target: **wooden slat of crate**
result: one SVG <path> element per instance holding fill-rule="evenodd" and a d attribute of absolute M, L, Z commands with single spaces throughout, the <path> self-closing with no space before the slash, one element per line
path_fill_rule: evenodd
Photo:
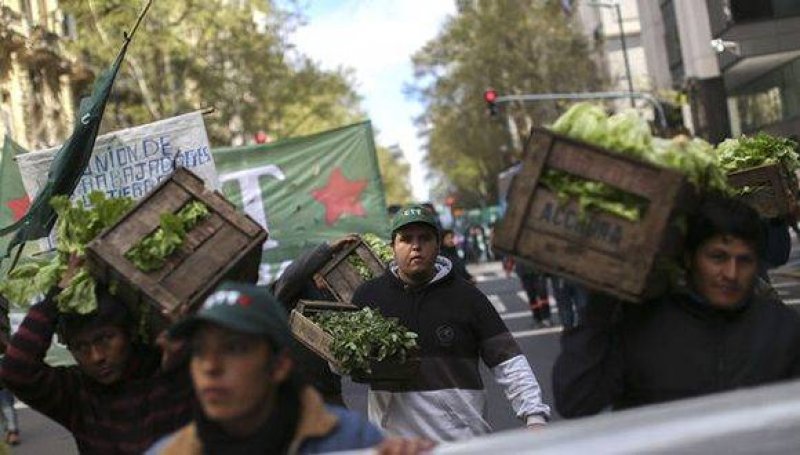
<path fill-rule="evenodd" d="M 309 349 L 325 360 L 337 366 L 338 362 L 334 357 L 330 350 L 333 340 L 332 336 L 297 310 L 292 310 L 290 314 L 289 323 L 292 333 L 296 339 Z"/>
<path fill-rule="evenodd" d="M 363 243 L 356 248 L 354 252 L 359 256 L 373 274 L 375 277 L 379 276 L 385 270 L 386 266 L 367 245 Z"/>
<path fill-rule="evenodd" d="M 167 179 L 163 184 L 163 191 L 153 192 L 150 204 L 137 211 L 136 217 L 124 216 L 125 224 L 119 228 L 108 231 L 103 241 L 125 253 L 138 242 L 138 240 L 148 235 L 159 227 L 160 218 L 161 214 L 169 211 L 174 213 L 192 199 L 192 195 L 176 182 Z"/>
<path fill-rule="evenodd" d="M 172 270 L 162 282 L 161 286 L 169 290 L 181 300 L 188 299 L 197 291 L 197 283 L 205 283 L 212 279 L 232 258 L 230 254 L 226 255 L 222 252 L 238 252 L 247 245 L 248 239 L 232 226 L 223 226 L 206 242 L 199 247 L 193 254 L 203 258 L 203 261 L 188 259 Z M 191 281 L 186 277 L 192 277 Z"/>
<path fill-rule="evenodd" d="M 337 366 L 338 362 L 333 356 L 330 349 L 333 340 L 332 336 L 305 315 L 325 311 L 357 311 L 359 308 L 349 303 L 306 300 L 300 300 L 290 314 L 289 322 L 292 332 L 296 339 L 325 360 Z"/>
<path fill-rule="evenodd" d="M 361 308 L 346 302 L 334 301 L 308 300 L 302 299 L 298 301 L 298 302 L 294 309 L 295 309 L 303 314 L 308 314 L 325 311 L 357 311 Z"/>
<path fill-rule="evenodd" d="M 365 280 L 347 259 L 352 254 L 356 254 L 362 259 L 375 277 L 379 276 L 383 273 L 385 266 L 363 241 L 359 240 L 336 255 L 322 268 L 318 275 L 325 286 L 334 296 L 338 300 L 344 302 L 350 302 L 355 291 Z"/>
<path fill-rule="evenodd" d="M 735 188 L 751 187 L 756 191 L 745 194 L 740 198 L 757 210 L 762 217 L 769 218 L 774 218 L 791 214 L 797 210 L 797 190 L 795 180 L 790 177 L 785 167 L 779 164 L 770 164 L 756 167 L 728 174 L 728 183 Z"/>
<path fill-rule="evenodd" d="M 217 213 L 211 213 L 209 216 L 199 222 L 192 230 L 187 233 L 183 243 L 175 252 L 165 259 L 164 268 L 151 272 L 153 281 L 161 281 L 169 275 L 206 241 L 224 226 L 224 221 Z"/>
<path fill-rule="evenodd" d="M 534 127 L 521 171 L 514 179 L 508 196 L 509 210 L 499 225 L 494 240 L 495 247 L 499 252 L 516 256 L 542 270 L 567 276 L 588 286 L 636 302 L 660 287 L 656 267 L 659 253 L 669 246 L 662 245 L 666 239 L 672 238 L 670 220 L 673 213 L 689 194 L 684 175 L 558 135 Z M 591 216 L 596 228 L 584 232 L 577 228 L 574 214 L 567 220 L 567 212 L 578 212 L 574 205 L 562 205 L 548 189 L 538 186 L 541 174 L 547 169 L 557 169 L 583 178 L 602 182 L 648 200 L 648 206 L 641 221 L 633 223 L 608 214 L 596 213 Z M 557 220 L 554 215 L 559 209 L 563 219 Z"/>

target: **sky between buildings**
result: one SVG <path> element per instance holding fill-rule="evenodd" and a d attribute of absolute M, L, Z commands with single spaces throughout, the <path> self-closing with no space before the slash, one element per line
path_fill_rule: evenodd
<path fill-rule="evenodd" d="M 419 138 L 412 119 L 423 110 L 418 103 L 407 99 L 403 92 L 403 86 L 413 80 L 411 55 L 436 35 L 446 17 L 455 13 L 454 0 L 308 0 L 301 2 L 309 23 L 296 31 L 291 40 L 300 51 L 322 64 L 323 68 L 330 69 L 342 66 L 354 69 L 358 84 L 356 89 L 364 99 L 363 105 L 378 132 L 377 143 L 386 146 L 399 145 L 411 166 L 411 181 L 414 197 L 418 200 L 428 200 L 429 184 L 425 180 L 426 170 L 423 166 L 422 142 Z"/>

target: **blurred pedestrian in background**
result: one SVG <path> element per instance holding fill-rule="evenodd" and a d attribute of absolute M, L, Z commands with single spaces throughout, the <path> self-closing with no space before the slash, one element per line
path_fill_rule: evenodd
<path fill-rule="evenodd" d="M 547 285 L 547 275 L 539 272 L 531 267 L 520 262 L 516 262 L 515 270 L 527 295 L 535 326 L 552 327 L 551 313 Z"/>

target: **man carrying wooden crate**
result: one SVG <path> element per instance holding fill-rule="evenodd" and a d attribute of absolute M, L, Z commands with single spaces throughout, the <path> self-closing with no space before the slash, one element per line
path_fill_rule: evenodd
<path fill-rule="evenodd" d="M 580 326 L 562 334 L 562 350 L 554 366 L 553 377 L 557 410 L 565 417 L 579 417 L 598 413 L 608 408 L 621 409 L 687 398 L 800 377 L 800 316 L 781 302 L 774 293 L 760 292 L 756 289 L 756 277 L 764 254 L 764 235 L 757 212 L 741 202 L 712 194 L 701 204 L 697 214 L 691 218 L 686 241 L 687 286 L 657 299 L 639 304 L 622 304 L 611 298 L 595 294 L 590 296 Z"/>
<path fill-rule="evenodd" d="M 98 308 L 95 312 L 85 315 L 59 313 L 54 297 L 60 289 L 54 288 L 43 301 L 32 306 L 9 344 L 0 374 L 0 378 L 15 395 L 32 408 L 54 420 L 71 432 L 81 453 L 95 453 L 140 454 L 159 438 L 185 424 L 190 419 L 193 399 L 189 377 L 185 367 L 186 355 L 169 358 L 169 354 L 178 354 L 170 344 L 162 356 L 158 348 L 136 342 L 136 325 L 126 306 L 113 297 L 106 289 L 98 285 L 96 289 Z M 63 335 L 68 348 L 77 362 L 77 366 L 53 367 L 46 364 L 44 359 L 56 329 Z M 72 276 L 77 265 L 73 263 L 65 276 Z"/>
<path fill-rule="evenodd" d="M 392 434 L 423 437 L 437 441 L 452 441 L 481 435 L 491 432 L 486 413 L 486 396 L 478 367 L 479 357 L 489 367 L 504 390 L 517 416 L 529 427 L 544 425 L 549 418 L 550 408 L 542 402 L 540 388 L 531 368 L 516 342 L 485 295 L 474 286 L 454 273 L 450 261 L 438 255 L 440 246 L 439 224 L 431 212 L 418 205 L 399 210 L 392 221 L 392 245 L 394 260 L 384 275 L 363 284 L 355 292 L 352 303 L 377 309 L 386 317 L 396 317 L 403 326 L 418 334 L 421 362 L 418 374 L 408 381 L 399 383 L 372 383 L 369 393 L 369 419 Z"/>

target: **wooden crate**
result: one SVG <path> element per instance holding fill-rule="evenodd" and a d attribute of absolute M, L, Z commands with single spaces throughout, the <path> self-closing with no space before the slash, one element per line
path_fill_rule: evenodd
<path fill-rule="evenodd" d="M 347 303 L 338 302 L 306 301 L 301 300 L 295 308 L 290 313 L 289 322 L 292 333 L 299 342 L 335 367 L 338 367 L 339 363 L 331 352 L 332 336 L 311 320 L 308 316 L 321 311 L 356 311 L 360 308 Z M 351 377 L 352 381 L 365 383 L 406 381 L 413 377 L 419 369 L 421 359 L 414 353 L 410 353 L 405 362 L 399 363 L 389 359 L 379 362 L 371 362 L 372 374 L 355 374 Z"/>
<path fill-rule="evenodd" d="M 661 267 L 679 253 L 681 235 L 672 220 L 679 209 L 689 207 L 693 200 L 691 188 L 682 174 L 535 127 L 528 141 L 522 168 L 512 183 L 508 198 L 508 211 L 497 227 L 493 247 L 500 253 L 514 256 L 539 270 L 567 277 L 588 287 L 630 301 L 639 301 L 663 291 L 668 284 Z M 581 214 L 575 202 L 565 202 L 539 184 L 540 177 L 546 169 L 560 170 L 590 180 L 604 183 L 647 200 L 648 206 L 642 219 L 636 223 L 603 212 Z"/>
<path fill-rule="evenodd" d="M 352 254 L 359 256 L 364 262 L 375 277 L 380 276 L 384 271 L 386 266 L 364 241 L 360 240 L 344 249 L 333 257 L 316 275 L 318 281 L 333 294 L 334 298 L 341 302 L 350 302 L 355 291 L 365 280 L 347 259 Z"/>
<path fill-rule="evenodd" d="M 728 183 L 735 188 L 751 187 L 751 191 L 742 195 L 741 199 L 756 210 L 765 218 L 771 218 L 793 216 L 798 210 L 797 192 L 798 188 L 797 181 L 782 164 L 770 164 L 756 167 L 728 174 Z"/>
<path fill-rule="evenodd" d="M 252 219 L 236 211 L 235 207 L 218 192 L 205 189 L 202 179 L 187 170 L 180 168 L 168 179 L 164 181 L 114 225 L 107 229 L 87 246 L 87 257 L 91 272 L 102 282 L 112 284 L 118 296 L 135 310 L 149 308 L 154 326 L 163 325 L 195 310 L 220 282 L 226 279 L 253 282 L 257 281 L 263 243 L 267 238 L 267 232 Z M 210 215 L 198 223 L 187 235 L 183 245 L 170 256 L 162 268 L 148 272 L 141 271 L 134 264 L 124 257 L 125 253 L 158 228 L 161 213 L 175 213 L 192 201 L 201 201 L 208 208 Z"/>

